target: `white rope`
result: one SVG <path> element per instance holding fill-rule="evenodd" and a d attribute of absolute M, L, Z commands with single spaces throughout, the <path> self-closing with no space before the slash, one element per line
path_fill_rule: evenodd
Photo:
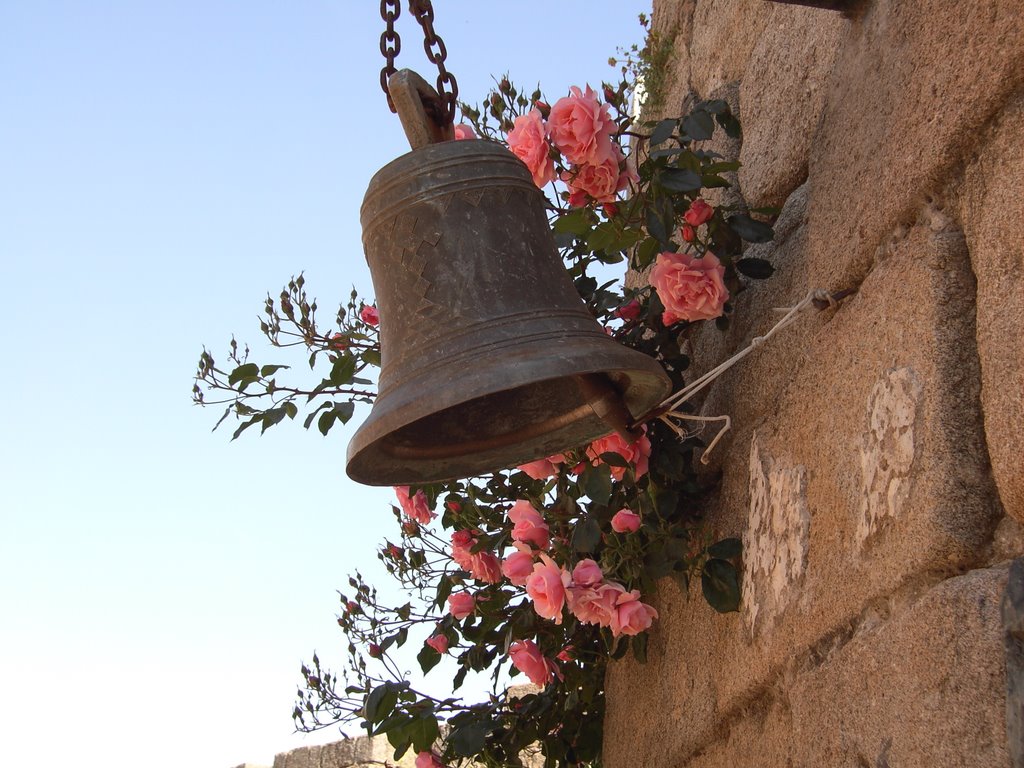
<path fill-rule="evenodd" d="M 786 308 L 774 308 L 773 311 L 786 313 L 770 330 L 761 336 L 754 337 L 747 346 L 728 359 L 667 398 L 660 404 L 659 409 L 669 409 L 659 417 L 682 439 L 692 436 L 670 421 L 670 417 L 686 420 L 704 422 L 722 420 L 724 424 L 702 455 L 701 462 L 706 464 L 711 452 L 731 426 L 731 419 L 727 416 L 697 416 L 680 412 L 676 408 L 692 397 L 771 338 L 777 333 L 794 322 L 800 313 L 816 301 L 828 303 L 829 307 L 835 307 L 838 302 L 829 292 L 821 290 L 812 290 L 796 305 Z"/>

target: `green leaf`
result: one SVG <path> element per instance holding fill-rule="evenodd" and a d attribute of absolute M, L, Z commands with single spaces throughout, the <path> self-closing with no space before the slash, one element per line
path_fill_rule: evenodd
<path fill-rule="evenodd" d="M 439 609 L 443 608 L 447 599 L 451 594 L 453 587 L 453 581 L 447 576 L 441 576 L 438 582 L 434 604 Z"/>
<path fill-rule="evenodd" d="M 643 269 L 650 265 L 655 259 L 660 249 L 659 241 L 653 237 L 648 237 L 639 246 L 634 256 L 634 266 L 638 269 Z"/>
<path fill-rule="evenodd" d="M 742 164 L 738 161 L 720 161 L 703 166 L 703 172 L 707 174 L 716 174 L 735 171 L 739 169 Z"/>
<path fill-rule="evenodd" d="M 676 119 L 663 119 L 657 125 L 652 132 L 650 139 L 650 146 L 653 147 L 662 143 L 671 137 L 676 127 L 677 123 Z"/>
<path fill-rule="evenodd" d="M 766 260 L 752 257 L 738 260 L 734 262 L 735 267 L 737 271 L 746 276 L 755 279 L 765 279 L 771 276 L 774 272 L 774 267 Z"/>
<path fill-rule="evenodd" d="M 715 116 L 716 120 L 730 138 L 740 138 L 742 134 L 741 125 L 734 115 L 730 112 L 724 112 Z"/>
<path fill-rule="evenodd" d="M 263 421 L 264 417 L 264 413 L 259 413 L 241 425 L 234 431 L 231 439 L 234 440 L 238 438 L 244 431 L 255 424 Z"/>
<path fill-rule="evenodd" d="M 338 355 L 338 357 L 333 364 L 330 376 L 328 378 L 329 383 L 334 386 L 341 386 L 350 383 L 355 373 L 356 367 L 356 358 L 350 354 Z"/>
<path fill-rule="evenodd" d="M 559 234 L 571 234 L 583 237 L 590 231 L 592 223 L 592 214 L 587 208 L 580 208 L 558 218 L 554 223 L 552 227 L 554 233 Z"/>
<path fill-rule="evenodd" d="M 256 364 L 251 363 L 238 366 L 229 374 L 228 383 L 230 387 L 240 382 L 248 379 L 255 380 L 259 375 L 259 368 Z"/>
<path fill-rule="evenodd" d="M 267 429 L 278 424 L 284 419 L 287 414 L 287 409 L 283 406 L 275 408 L 269 409 L 263 413 L 261 434 L 265 433 Z"/>
<path fill-rule="evenodd" d="M 426 674 L 441 661 L 441 654 L 429 645 L 424 644 L 416 657 L 423 673 Z"/>
<path fill-rule="evenodd" d="M 265 377 L 271 376 L 277 371 L 281 369 L 289 369 L 291 366 L 283 365 L 264 365 L 260 370 L 260 376 Z"/>
<path fill-rule="evenodd" d="M 334 401 L 328 401 L 320 404 L 315 410 L 308 414 L 303 423 L 304 429 L 309 429 L 309 428 L 319 412 L 326 408 L 330 408 L 334 406 Z"/>
<path fill-rule="evenodd" d="M 593 552 L 599 543 L 601 538 L 601 530 L 598 521 L 592 516 L 589 515 L 580 519 L 575 526 L 573 531 L 571 543 L 573 548 L 576 552 L 587 553 Z"/>
<path fill-rule="evenodd" d="M 354 410 L 354 404 L 350 402 L 342 402 L 334 404 L 331 410 L 324 412 L 320 417 L 318 421 L 318 430 L 325 436 L 337 420 L 344 424 L 348 422 L 353 414 Z"/>
<path fill-rule="evenodd" d="M 730 186 L 730 183 L 725 179 L 715 174 L 706 174 L 701 177 L 702 181 L 702 185 L 705 189 L 718 188 L 726 188 Z"/>
<path fill-rule="evenodd" d="M 630 465 L 628 461 L 620 454 L 614 451 L 610 451 L 600 454 L 600 458 L 603 463 L 611 466 L 628 468 Z"/>
<path fill-rule="evenodd" d="M 401 734 L 406 726 L 412 722 L 413 718 L 403 711 L 397 711 L 386 718 L 372 731 L 371 735 L 376 736 L 382 734 L 387 734 L 392 733 Z"/>
<path fill-rule="evenodd" d="M 702 591 L 706 600 L 717 612 L 724 613 L 738 611 L 740 598 L 740 588 L 737 571 L 733 565 L 728 561 L 716 558 L 712 558 L 705 563 L 701 576 Z"/>
<path fill-rule="evenodd" d="M 486 743 L 486 739 L 492 729 L 492 725 L 487 722 L 475 721 L 454 730 L 449 735 L 448 742 L 453 748 L 456 754 L 461 757 L 471 757 L 483 751 Z"/>
<path fill-rule="evenodd" d="M 739 557 L 742 552 L 742 541 L 738 538 L 733 537 L 720 540 L 709 547 L 707 551 L 709 555 L 715 558 L 719 558 L 729 560 Z"/>
<path fill-rule="evenodd" d="M 429 751 L 440 735 L 439 725 L 436 717 L 431 711 L 425 711 L 406 727 L 406 732 L 412 741 L 413 749 L 418 752 Z"/>
<path fill-rule="evenodd" d="M 771 242 L 774 236 L 774 231 L 770 225 L 753 219 L 745 214 L 738 214 L 727 218 L 727 225 L 744 240 L 755 243 L 762 243 Z"/>
<path fill-rule="evenodd" d="M 648 636 L 646 632 L 633 636 L 631 644 L 634 656 L 639 663 L 646 663 L 647 659 Z"/>
<path fill-rule="evenodd" d="M 666 189 L 676 192 L 688 192 L 700 190 L 702 186 L 702 178 L 700 174 L 688 169 L 670 168 L 666 168 L 661 171 L 656 178 L 657 183 Z"/>
<path fill-rule="evenodd" d="M 688 151 L 681 147 L 670 147 L 668 148 L 662 148 L 651 151 L 650 156 L 653 159 L 673 156 Z"/>
<path fill-rule="evenodd" d="M 607 250 L 614 240 L 616 233 L 614 224 L 610 222 L 605 222 L 592 230 L 587 238 L 587 246 L 593 251 L 602 251 Z"/>
<path fill-rule="evenodd" d="M 392 683 L 384 683 L 371 691 L 367 696 L 364 703 L 364 717 L 366 721 L 372 724 L 378 723 L 391 714 L 398 700 L 398 686 Z"/>
<path fill-rule="evenodd" d="M 363 351 L 360 355 L 361 358 L 364 363 L 379 368 L 381 365 L 381 352 L 377 349 L 368 349 Z"/>
<path fill-rule="evenodd" d="M 595 505 L 604 506 L 608 504 L 612 492 L 610 468 L 602 463 L 595 466 L 590 466 L 585 469 L 582 475 L 580 485 L 587 496 L 592 500 Z"/>
<path fill-rule="evenodd" d="M 702 141 L 712 138 L 714 131 L 714 120 L 711 114 L 703 109 L 699 109 L 684 118 L 682 122 L 682 129 L 693 141 Z"/>

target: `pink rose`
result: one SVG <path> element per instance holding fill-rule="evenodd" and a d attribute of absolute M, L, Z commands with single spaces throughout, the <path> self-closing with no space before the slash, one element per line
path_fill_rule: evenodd
<path fill-rule="evenodd" d="M 458 513 L 461 509 L 461 503 L 454 501 L 447 501 L 445 504 L 446 508 L 454 513 Z"/>
<path fill-rule="evenodd" d="M 713 207 L 700 198 L 692 202 L 683 217 L 686 223 L 693 227 L 697 227 L 711 219 L 714 213 Z"/>
<path fill-rule="evenodd" d="M 359 314 L 361 320 L 371 326 L 377 326 L 379 323 L 379 315 L 376 307 L 370 306 L 363 306 Z"/>
<path fill-rule="evenodd" d="M 447 768 L 444 763 L 431 752 L 424 751 L 418 753 L 414 764 L 414 768 Z"/>
<path fill-rule="evenodd" d="M 537 645 L 532 640 L 524 640 L 513 643 L 510 647 L 509 654 L 514 666 L 528 677 L 534 685 L 545 686 L 553 679 L 554 671 L 554 663 L 544 657 Z"/>
<path fill-rule="evenodd" d="M 451 595 L 448 600 L 449 611 L 454 618 L 460 620 L 465 618 L 474 612 L 476 600 L 473 595 L 467 592 L 460 592 Z"/>
<path fill-rule="evenodd" d="M 517 551 L 504 560 L 501 571 L 509 580 L 514 586 L 524 586 L 529 578 L 533 571 L 534 558 L 532 553 L 529 552 Z"/>
<path fill-rule="evenodd" d="M 578 164 L 591 163 L 611 143 L 610 136 L 616 132 L 616 126 L 611 117 L 608 105 L 600 103 L 588 85 L 584 94 L 577 86 L 570 88 L 571 95 L 560 99 L 553 105 L 548 119 L 549 133 L 552 142 L 570 163 Z"/>
<path fill-rule="evenodd" d="M 553 460 L 561 456 L 540 459 L 521 465 L 517 468 L 535 480 L 539 480 L 552 477 L 558 473 L 558 468 Z"/>
<path fill-rule="evenodd" d="M 696 238 L 696 232 L 693 226 L 684 223 L 680 230 L 681 236 L 684 241 L 692 243 Z"/>
<path fill-rule="evenodd" d="M 619 596 L 615 615 L 612 621 L 611 628 L 613 635 L 618 636 L 619 634 L 636 635 L 646 630 L 651 626 L 653 619 L 658 617 L 658 612 L 651 606 L 639 601 L 640 591 L 634 590 Z"/>
<path fill-rule="evenodd" d="M 431 522 L 435 515 L 430 509 L 425 495 L 422 490 L 417 491 L 415 495 L 410 495 L 410 486 L 395 486 L 394 488 L 401 507 L 404 513 L 410 518 L 420 523 L 426 524 Z"/>
<path fill-rule="evenodd" d="M 587 454 L 594 466 L 598 465 L 602 454 L 611 452 L 617 453 L 633 466 L 635 479 L 639 479 L 647 473 L 651 449 L 651 445 L 646 433 L 646 425 L 642 429 L 644 433 L 641 438 L 633 443 L 627 443 L 622 437 L 615 433 L 594 441 L 587 449 Z M 625 475 L 626 467 L 610 466 L 611 474 L 617 481 L 621 481 Z"/>
<path fill-rule="evenodd" d="M 531 173 L 535 185 L 541 188 L 555 179 L 554 165 L 550 153 L 550 146 L 546 138 L 546 133 L 540 111 L 534 108 L 528 113 L 516 118 L 513 129 L 509 132 L 507 139 L 509 148 L 527 167 Z"/>
<path fill-rule="evenodd" d="M 617 613 L 616 609 L 619 599 L 623 594 L 627 594 L 624 587 L 614 582 L 605 582 L 595 586 L 571 586 L 568 592 L 568 602 L 570 611 L 582 623 L 610 627 L 616 619 Z"/>
<path fill-rule="evenodd" d="M 390 557 L 397 560 L 401 559 L 403 555 L 404 550 L 396 545 L 389 543 L 387 547 L 387 552 Z"/>
<path fill-rule="evenodd" d="M 639 317 L 641 310 L 641 303 L 635 298 L 613 311 L 613 316 L 626 321 L 630 321 Z"/>
<path fill-rule="evenodd" d="M 566 596 L 566 587 L 570 585 L 571 578 L 569 574 L 546 555 L 540 554 L 541 562 L 535 564 L 526 584 L 526 592 L 533 601 L 536 613 L 542 617 L 550 619 L 559 625 L 562 621 L 562 609 L 564 605 Z"/>
<path fill-rule="evenodd" d="M 454 136 L 455 140 L 475 139 L 476 137 L 473 127 L 465 123 L 461 123 L 454 126 Z"/>
<path fill-rule="evenodd" d="M 452 559 L 464 570 L 469 570 L 471 566 L 472 556 L 470 550 L 476 542 L 475 538 L 471 532 L 467 530 L 459 530 L 452 533 L 451 537 L 452 547 Z"/>
<path fill-rule="evenodd" d="M 452 533 L 451 537 L 452 545 L 452 559 L 464 570 L 468 570 L 474 578 L 488 583 L 497 583 L 501 581 L 501 565 L 499 559 L 493 554 L 489 552 L 471 552 L 472 548 L 476 545 L 477 541 L 473 533 L 467 530 L 460 530 Z"/>
<path fill-rule="evenodd" d="M 502 577 L 502 572 L 501 563 L 497 556 L 489 552 L 479 552 L 471 555 L 471 561 L 469 570 L 474 579 L 488 583 L 495 584 L 500 582 Z"/>
<path fill-rule="evenodd" d="M 628 509 L 622 509 L 615 514 L 611 521 L 612 530 L 618 533 L 633 533 L 640 529 L 641 523 L 640 516 Z"/>
<path fill-rule="evenodd" d="M 331 338 L 329 342 L 329 347 L 332 349 L 342 351 L 348 348 L 348 344 L 349 342 L 347 337 L 340 333 L 335 333 Z"/>
<path fill-rule="evenodd" d="M 558 661 L 568 662 L 573 660 L 573 645 L 568 645 L 559 652 L 556 657 Z"/>
<path fill-rule="evenodd" d="M 613 201 L 618 192 L 626 188 L 635 175 L 623 168 L 624 157 L 619 147 L 609 142 L 606 149 L 601 150 L 592 162 L 577 166 L 570 172 L 563 173 L 561 177 L 570 190 L 569 203 L 571 207 L 581 207 L 591 200 L 603 203 Z"/>
<path fill-rule="evenodd" d="M 549 528 L 543 518 L 532 506 L 528 501 L 518 500 L 513 505 L 508 514 L 509 519 L 514 523 L 512 537 L 514 541 L 531 544 L 537 548 L 543 550 L 547 548 L 549 543 Z"/>
<path fill-rule="evenodd" d="M 596 586 L 602 582 L 604 577 L 603 573 L 599 565 L 592 559 L 587 558 L 579 561 L 573 570 L 572 575 L 572 585 L 588 587 Z"/>
<path fill-rule="evenodd" d="M 650 283 L 655 289 L 665 308 L 662 318 L 664 325 L 669 326 L 682 320 L 695 321 L 716 318 L 722 314 L 723 306 L 730 296 L 723 280 L 725 269 L 710 251 L 701 258 L 679 253 L 665 252 L 658 255 L 650 274 Z"/>
<path fill-rule="evenodd" d="M 425 641 L 425 644 L 436 650 L 440 654 L 444 654 L 448 650 L 449 644 L 448 638 L 443 634 L 438 634 L 432 636 Z"/>

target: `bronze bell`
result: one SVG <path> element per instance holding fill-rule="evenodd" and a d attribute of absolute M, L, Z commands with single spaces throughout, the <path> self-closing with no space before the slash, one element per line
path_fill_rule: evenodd
<path fill-rule="evenodd" d="M 474 476 L 535 460 L 581 445 L 614 431 L 636 437 L 628 423 L 660 402 L 669 393 L 670 383 L 658 362 L 611 339 L 591 315 L 577 293 L 557 253 L 540 193 L 523 163 L 500 144 L 482 139 L 426 144 L 386 165 L 372 178 L 361 209 L 364 248 L 377 297 L 382 358 L 378 395 L 370 414 L 349 443 L 346 473 L 355 481 L 371 485 L 404 485 Z"/>

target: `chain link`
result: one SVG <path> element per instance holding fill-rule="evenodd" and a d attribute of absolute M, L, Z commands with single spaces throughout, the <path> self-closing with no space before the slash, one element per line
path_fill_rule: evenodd
<path fill-rule="evenodd" d="M 430 0 L 409 0 L 410 11 L 423 29 L 424 37 L 424 49 L 428 59 L 436 65 L 439 73 L 436 82 L 436 89 L 444 108 L 444 117 L 449 123 L 454 122 L 455 112 L 458 95 L 458 86 L 455 78 L 445 67 L 447 52 L 444 42 L 436 33 L 433 27 L 434 13 Z M 396 110 L 387 85 L 389 77 L 396 72 L 394 62 L 401 49 L 401 40 L 393 25 L 400 14 L 400 0 L 381 0 L 380 8 L 381 16 L 386 24 L 386 29 L 380 39 L 380 49 L 386 60 L 386 65 L 381 71 L 380 81 L 392 113 Z"/>
<path fill-rule="evenodd" d="M 393 113 L 397 111 L 389 91 L 388 82 L 390 76 L 396 72 L 394 62 L 401 49 L 401 40 L 395 29 L 394 24 L 401 12 L 400 0 L 381 0 L 380 7 L 381 18 L 386 22 L 386 30 L 380 36 L 380 49 L 387 62 L 380 74 L 380 84 L 386 96 L 389 107 Z"/>

